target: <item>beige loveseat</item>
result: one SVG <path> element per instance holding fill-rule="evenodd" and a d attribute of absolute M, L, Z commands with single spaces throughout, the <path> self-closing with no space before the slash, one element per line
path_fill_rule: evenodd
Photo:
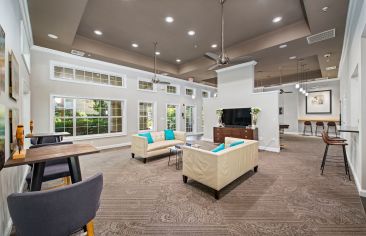
<path fill-rule="evenodd" d="M 131 150 L 133 159 L 136 155 L 140 157 L 144 158 L 144 163 L 146 163 L 147 158 L 167 153 L 169 153 L 169 148 L 179 144 L 186 144 L 186 132 L 174 131 L 175 140 L 165 140 L 164 130 L 157 132 L 150 132 L 154 142 L 148 145 L 147 138 L 137 135 L 137 134 L 132 136 Z"/>
<path fill-rule="evenodd" d="M 219 191 L 227 185 L 239 177 L 252 169 L 256 172 L 258 167 L 258 142 L 253 140 L 244 140 L 246 143 L 232 147 L 228 147 L 231 143 L 242 139 L 226 137 L 225 140 L 225 149 L 216 153 L 201 149 L 185 146 L 183 148 L 183 179 L 184 183 L 187 183 L 187 179 L 190 178 L 214 189 L 215 191 L 215 198 L 219 199 Z"/>

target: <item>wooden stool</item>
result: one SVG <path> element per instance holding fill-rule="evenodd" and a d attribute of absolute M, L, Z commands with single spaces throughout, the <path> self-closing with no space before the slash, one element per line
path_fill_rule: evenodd
<path fill-rule="evenodd" d="M 328 122 L 327 125 L 327 133 L 329 136 L 329 129 L 332 128 L 334 132 L 336 137 L 338 137 L 337 132 L 338 132 L 337 129 L 336 123 L 331 121 L 332 122 Z"/>
<path fill-rule="evenodd" d="M 307 127 L 310 127 L 310 131 L 312 136 L 313 134 L 312 125 L 311 121 L 305 121 L 304 124 L 303 135 L 305 136 L 306 135 Z"/>
<path fill-rule="evenodd" d="M 324 130 L 322 133 L 322 137 L 324 142 L 326 145 L 321 166 L 321 175 L 323 175 L 323 173 L 325 166 L 326 159 L 328 155 L 329 146 L 342 146 L 343 152 L 343 156 L 346 175 L 348 175 L 349 179 L 350 180 L 351 180 L 348 163 L 346 150 L 345 147 L 349 144 L 347 144 L 345 139 L 337 138 L 330 138 Z"/>
<path fill-rule="evenodd" d="M 315 136 L 318 136 L 318 128 L 321 127 L 322 127 L 322 131 L 326 130 L 325 129 L 325 127 L 324 122 L 320 121 L 319 121 L 315 123 L 317 124 L 316 125 Z"/>

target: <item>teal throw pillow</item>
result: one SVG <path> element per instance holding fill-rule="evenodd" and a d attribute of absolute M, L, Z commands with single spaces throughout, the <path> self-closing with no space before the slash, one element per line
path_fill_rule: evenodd
<path fill-rule="evenodd" d="M 148 142 L 148 144 L 154 143 L 154 141 L 152 137 L 150 132 L 145 132 L 147 133 L 142 133 L 138 134 L 138 135 L 146 138 Z"/>
<path fill-rule="evenodd" d="M 241 144 L 244 144 L 244 141 L 240 140 L 241 141 L 236 141 L 230 144 L 229 147 L 233 147 Z"/>
<path fill-rule="evenodd" d="M 165 131 L 164 129 L 165 139 L 166 140 L 175 140 L 175 138 L 174 131 L 170 129 L 166 129 Z"/>
<path fill-rule="evenodd" d="M 221 144 L 212 150 L 210 151 L 216 153 L 225 149 L 225 144 L 223 143 Z"/>

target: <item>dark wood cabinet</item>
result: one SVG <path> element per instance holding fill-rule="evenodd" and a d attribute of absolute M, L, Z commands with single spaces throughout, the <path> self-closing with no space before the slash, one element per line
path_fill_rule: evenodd
<path fill-rule="evenodd" d="M 213 137 L 214 135 L 214 143 L 224 143 L 225 139 L 225 137 L 229 137 L 245 139 L 258 140 L 258 129 L 244 128 L 224 127 L 214 127 L 213 132 L 214 132 Z"/>

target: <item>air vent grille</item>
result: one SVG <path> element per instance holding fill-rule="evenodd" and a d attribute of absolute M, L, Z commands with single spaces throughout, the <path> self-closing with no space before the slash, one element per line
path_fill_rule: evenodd
<path fill-rule="evenodd" d="M 335 29 L 331 29 L 317 34 L 312 35 L 307 37 L 307 40 L 308 44 L 312 44 L 315 43 L 329 39 L 334 38 L 335 36 Z"/>
<path fill-rule="evenodd" d="M 85 54 L 85 52 L 77 50 L 73 50 L 75 49 L 71 50 L 71 54 L 83 57 Z"/>

